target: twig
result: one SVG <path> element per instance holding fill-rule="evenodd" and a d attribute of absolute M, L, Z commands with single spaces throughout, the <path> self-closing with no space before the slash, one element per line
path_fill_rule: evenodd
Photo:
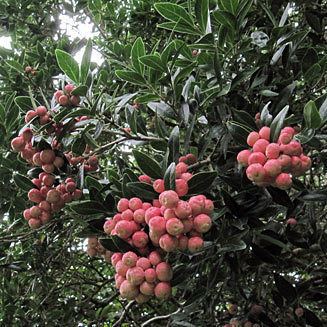
<path fill-rule="evenodd" d="M 112 327 L 115 327 L 120 326 L 121 322 L 122 322 L 131 306 L 133 306 L 135 302 L 134 300 L 130 302 L 129 302 L 127 306 L 125 307 L 123 312 L 119 319 L 120 320 L 118 320 L 114 323 Z"/>
<path fill-rule="evenodd" d="M 162 320 L 169 319 L 172 315 L 176 314 L 181 311 L 181 308 L 178 309 L 174 312 L 166 315 L 154 317 L 144 322 L 141 326 L 142 327 L 146 326 L 153 322 L 158 320 Z"/>

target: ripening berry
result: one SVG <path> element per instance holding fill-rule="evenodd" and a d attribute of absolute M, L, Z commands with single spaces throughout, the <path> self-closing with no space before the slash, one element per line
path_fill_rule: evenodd
<path fill-rule="evenodd" d="M 125 198 L 121 198 L 118 202 L 117 207 L 118 212 L 122 212 L 128 209 L 129 209 L 129 200 Z"/>
<path fill-rule="evenodd" d="M 151 178 L 147 175 L 140 175 L 138 178 L 139 181 L 144 183 L 151 184 Z"/>
<path fill-rule="evenodd" d="M 52 164 L 54 161 L 56 157 L 54 151 L 50 149 L 46 149 L 40 152 L 40 158 L 44 165 L 45 164 Z"/>
<path fill-rule="evenodd" d="M 161 211 L 160 208 L 156 207 L 151 207 L 145 211 L 145 220 L 148 225 L 149 223 L 149 222 L 152 218 L 156 216 L 160 216 L 161 215 Z"/>
<path fill-rule="evenodd" d="M 151 264 L 149 259 L 144 257 L 142 257 L 137 260 L 136 265 L 138 267 L 140 267 L 145 271 L 150 268 L 151 268 L 152 265 Z"/>
<path fill-rule="evenodd" d="M 144 281 L 140 286 L 140 292 L 145 295 L 151 296 L 154 295 L 154 291 L 155 285 L 152 283 L 150 283 L 146 281 Z"/>
<path fill-rule="evenodd" d="M 29 223 L 30 228 L 35 229 L 39 229 L 37 228 L 41 227 L 42 223 L 39 219 L 32 218 L 28 220 L 28 225 Z"/>
<path fill-rule="evenodd" d="M 281 165 L 282 171 L 288 171 L 291 167 L 291 157 L 287 155 L 283 154 L 278 157 L 278 161 L 279 161 Z"/>
<path fill-rule="evenodd" d="M 52 189 L 48 186 L 42 186 L 40 190 L 41 195 L 45 198 L 47 195 L 47 193 Z"/>
<path fill-rule="evenodd" d="M 187 183 L 193 176 L 191 173 L 187 172 L 185 173 L 183 173 L 180 178 L 186 181 Z"/>
<path fill-rule="evenodd" d="M 248 159 L 248 165 L 250 165 L 258 163 L 262 165 L 264 165 L 267 160 L 266 156 L 263 153 L 259 152 L 255 152 L 251 154 Z"/>
<path fill-rule="evenodd" d="M 153 266 L 155 266 L 161 262 L 162 262 L 162 259 L 160 255 L 157 251 L 153 251 L 149 254 L 148 258 Z"/>
<path fill-rule="evenodd" d="M 34 119 L 37 115 L 37 114 L 34 110 L 31 110 L 27 111 L 27 112 L 25 116 L 25 122 L 27 123 Z"/>
<path fill-rule="evenodd" d="M 267 158 L 270 159 L 277 159 L 279 157 L 280 151 L 280 146 L 276 143 L 271 143 L 266 147 L 266 151 L 265 153 Z"/>
<path fill-rule="evenodd" d="M 176 165 L 175 174 L 176 174 L 176 178 L 180 178 L 182 174 L 187 172 L 188 168 L 188 165 L 186 163 L 182 162 L 181 162 Z"/>
<path fill-rule="evenodd" d="M 111 234 L 112 230 L 114 230 L 116 224 L 113 220 L 109 219 L 110 220 L 106 220 L 106 222 L 104 224 L 103 228 L 105 233 L 109 235 Z"/>
<path fill-rule="evenodd" d="M 61 95 L 58 100 L 58 103 L 62 106 L 67 106 L 69 104 L 69 100 L 68 96 L 64 95 Z"/>
<path fill-rule="evenodd" d="M 301 144 L 297 141 L 291 141 L 290 143 L 286 145 L 282 145 L 281 148 L 284 154 L 286 154 L 292 156 L 299 156 L 302 154 L 303 150 Z"/>
<path fill-rule="evenodd" d="M 131 251 L 124 253 L 122 257 L 122 260 L 125 265 L 129 267 L 133 267 L 135 266 L 138 259 L 138 258 L 137 254 Z"/>
<path fill-rule="evenodd" d="M 284 127 L 281 131 L 281 133 L 287 133 L 291 135 L 292 135 L 292 138 L 295 134 L 295 129 L 292 127 Z"/>
<path fill-rule="evenodd" d="M 120 221 L 118 221 L 115 227 L 117 234 L 120 238 L 125 239 L 129 238 L 132 235 L 133 231 L 133 226 L 130 221 L 122 220 Z"/>
<path fill-rule="evenodd" d="M 286 173 L 280 173 L 276 178 L 275 183 L 278 188 L 285 190 L 291 187 L 292 183 L 292 180 L 290 175 Z"/>
<path fill-rule="evenodd" d="M 203 246 L 204 246 L 204 242 L 202 238 L 198 236 L 194 236 L 194 237 L 189 238 L 188 243 L 188 250 L 192 253 L 198 252 L 198 251 L 202 250 Z"/>
<path fill-rule="evenodd" d="M 259 131 L 259 135 L 261 139 L 264 139 L 268 141 L 270 140 L 270 128 L 266 126 L 262 127 Z"/>
<path fill-rule="evenodd" d="M 253 147 L 256 142 L 260 139 L 259 133 L 255 132 L 252 132 L 248 135 L 247 140 L 247 144 L 252 147 Z"/>
<path fill-rule="evenodd" d="M 281 172 L 281 165 L 279 160 L 277 159 L 270 159 L 265 163 L 264 168 L 269 176 L 274 177 L 280 174 Z"/>
<path fill-rule="evenodd" d="M 270 144 L 269 141 L 268 141 L 264 139 L 259 139 L 253 146 L 253 152 L 260 152 L 264 154 L 265 154 L 267 146 Z"/>
<path fill-rule="evenodd" d="M 45 224 L 50 221 L 51 217 L 52 217 L 50 213 L 46 211 L 42 211 L 40 216 L 39 217 L 40 221 L 41 219 L 42 224 Z"/>
<path fill-rule="evenodd" d="M 148 244 L 149 240 L 148 234 L 143 231 L 136 231 L 132 236 L 132 240 L 135 247 L 139 248 L 143 248 Z"/>
<path fill-rule="evenodd" d="M 187 219 L 182 221 L 184 227 L 183 229 L 183 233 L 185 233 L 185 234 L 189 232 L 193 229 L 193 219 L 191 218 L 192 219 Z"/>
<path fill-rule="evenodd" d="M 74 95 L 70 97 L 70 101 L 71 105 L 76 106 L 78 106 L 80 102 L 80 97 L 75 95 Z"/>
<path fill-rule="evenodd" d="M 253 181 L 254 182 L 260 182 L 264 180 L 266 173 L 266 172 L 264 168 L 261 164 L 257 163 L 249 166 L 246 170 L 246 174 L 249 180 Z"/>
<path fill-rule="evenodd" d="M 171 287 L 169 283 L 165 282 L 159 282 L 155 287 L 154 291 L 156 298 L 160 299 L 161 300 L 168 300 L 171 295 Z"/>
<path fill-rule="evenodd" d="M 253 304 L 250 309 L 250 314 L 255 315 L 253 316 L 257 316 L 259 315 L 263 312 L 263 308 L 262 306 L 257 304 Z"/>
<path fill-rule="evenodd" d="M 162 179 L 158 179 L 153 182 L 153 188 L 155 192 L 160 193 L 164 192 L 165 191 L 164 180 Z"/>
<path fill-rule="evenodd" d="M 33 218 L 38 218 L 41 214 L 41 210 L 38 206 L 34 206 L 30 208 L 30 216 Z"/>
<path fill-rule="evenodd" d="M 197 159 L 195 155 L 191 153 L 190 153 L 186 155 L 186 163 L 191 165 L 192 164 L 196 163 Z"/>
<path fill-rule="evenodd" d="M 50 122 L 51 118 L 50 120 L 50 116 L 51 115 L 47 114 L 43 116 L 40 116 L 39 119 L 40 125 L 44 125 Z"/>
<path fill-rule="evenodd" d="M 187 201 L 179 200 L 175 208 L 174 209 L 175 214 L 178 218 L 183 219 L 187 219 L 190 215 L 191 217 L 192 212 L 192 208 L 188 202 Z"/>
<path fill-rule="evenodd" d="M 240 165 L 244 167 L 247 167 L 248 165 L 248 161 L 250 154 L 251 156 L 251 151 L 247 149 L 248 150 L 243 150 L 239 152 L 237 156 L 237 160 Z"/>
<path fill-rule="evenodd" d="M 53 190 L 49 190 L 46 197 L 46 201 L 50 203 L 58 203 L 61 199 L 61 195 L 59 191 L 55 189 L 51 189 Z"/>
<path fill-rule="evenodd" d="M 57 102 L 59 102 L 59 98 L 64 94 L 62 90 L 57 90 L 54 94 L 54 96 Z"/>
<path fill-rule="evenodd" d="M 289 218 L 286 222 L 287 225 L 296 225 L 297 224 L 297 220 L 294 218 Z"/>
<path fill-rule="evenodd" d="M 159 281 L 167 282 L 171 280 L 173 276 L 173 272 L 170 265 L 169 264 L 165 262 L 161 262 L 156 266 L 156 270 L 157 278 Z"/>
<path fill-rule="evenodd" d="M 140 285 L 145 280 L 145 276 L 144 271 L 141 267 L 132 267 L 134 268 L 129 268 L 126 274 L 126 277 L 129 282 L 133 285 Z"/>
<path fill-rule="evenodd" d="M 200 196 L 194 196 L 190 198 L 188 202 L 192 210 L 192 213 L 194 216 L 201 213 L 204 210 L 205 206 L 205 199 L 207 198 Z"/>
<path fill-rule="evenodd" d="M 41 193 L 40 190 L 35 189 L 31 189 L 28 193 L 28 197 L 30 201 L 37 203 L 39 203 L 44 200 L 44 198 Z"/>
<path fill-rule="evenodd" d="M 214 204 L 212 200 L 208 199 L 206 199 L 205 202 L 205 207 L 203 211 L 203 213 L 208 214 L 206 215 L 211 215 L 213 213 L 214 209 Z"/>
<path fill-rule="evenodd" d="M 44 164 L 43 163 L 42 168 L 46 173 L 52 174 L 54 172 L 55 168 L 53 164 Z"/>
<path fill-rule="evenodd" d="M 81 190 L 77 189 L 72 193 L 72 195 L 74 200 L 78 200 L 79 199 L 83 196 L 83 192 Z"/>
<path fill-rule="evenodd" d="M 302 173 L 302 163 L 301 159 L 297 156 L 292 156 L 291 159 L 291 170 L 293 174 L 301 175 Z"/>
<path fill-rule="evenodd" d="M 149 222 L 149 226 L 151 231 L 157 235 L 163 235 L 165 232 L 166 234 L 166 221 L 164 217 L 160 216 L 154 216 Z"/>
<path fill-rule="evenodd" d="M 145 221 L 145 210 L 143 209 L 138 209 L 134 211 L 133 215 L 134 221 L 140 224 L 144 223 Z"/>
<path fill-rule="evenodd" d="M 136 298 L 139 294 L 139 289 L 138 287 L 131 284 L 128 280 L 124 280 L 121 284 L 120 288 L 119 289 L 120 295 L 124 298 L 128 300 L 132 300 Z"/>
<path fill-rule="evenodd" d="M 137 209 L 141 209 L 143 204 L 141 200 L 142 199 L 140 199 L 136 197 L 129 199 L 129 207 L 132 211 L 136 211 Z"/>
<path fill-rule="evenodd" d="M 48 211 L 48 213 L 51 209 L 51 204 L 49 202 L 45 201 L 41 201 L 38 206 L 39 206 L 40 209 L 44 211 Z"/>
<path fill-rule="evenodd" d="M 154 199 L 152 202 L 152 206 L 154 207 L 161 208 L 162 205 L 161 204 L 159 200 L 158 199 Z"/>
<path fill-rule="evenodd" d="M 55 181 L 55 176 L 54 176 L 50 174 L 46 174 L 42 179 L 42 181 L 45 186 L 49 186 L 49 187 L 53 185 Z"/>
<path fill-rule="evenodd" d="M 145 270 L 145 280 L 150 283 L 152 283 L 156 281 L 157 279 L 157 277 L 155 269 L 151 268 L 149 268 Z"/>
<path fill-rule="evenodd" d="M 35 111 L 38 116 L 41 117 L 41 116 L 45 116 L 48 112 L 47 108 L 44 106 L 40 106 L 36 108 Z"/>
<path fill-rule="evenodd" d="M 115 266 L 115 269 L 118 274 L 124 277 L 126 277 L 126 274 L 129 268 L 129 267 L 124 264 L 122 260 L 121 260 L 117 262 Z"/>
<path fill-rule="evenodd" d="M 124 277 L 118 274 L 115 274 L 115 286 L 118 290 L 125 279 Z"/>
<path fill-rule="evenodd" d="M 293 137 L 293 135 L 289 133 L 283 132 L 282 132 L 279 137 L 278 142 L 282 144 L 282 145 L 286 145 L 290 143 Z"/>
<path fill-rule="evenodd" d="M 212 221 L 210 217 L 208 215 L 204 214 L 200 214 L 195 217 L 194 220 L 193 225 L 194 223 L 194 228 L 197 232 L 201 233 L 205 233 L 209 231 L 212 225 Z"/>
<path fill-rule="evenodd" d="M 176 218 L 176 215 L 174 209 L 165 209 L 164 214 L 164 218 L 167 220 L 171 218 Z"/>
<path fill-rule="evenodd" d="M 26 128 L 22 131 L 21 135 L 23 138 L 25 142 L 29 142 L 31 141 L 33 136 L 33 132 L 31 128 Z"/>
<path fill-rule="evenodd" d="M 299 307 L 297 308 L 296 308 L 294 312 L 295 312 L 295 315 L 299 318 L 303 316 L 304 312 L 303 308 Z"/>
<path fill-rule="evenodd" d="M 186 251 L 188 248 L 188 237 L 183 235 L 178 238 L 178 250 L 182 251 Z"/>
<path fill-rule="evenodd" d="M 182 233 L 184 229 L 184 226 L 181 220 L 177 218 L 170 218 L 166 223 L 166 228 L 167 232 L 171 235 L 176 236 Z"/>
<path fill-rule="evenodd" d="M 164 192 L 160 194 L 159 199 L 160 203 L 166 207 L 167 208 L 175 208 L 179 200 L 179 196 L 178 195 L 175 191 L 170 190 L 168 191 L 164 191 Z"/>
<path fill-rule="evenodd" d="M 177 238 L 168 234 L 165 234 L 161 236 L 159 240 L 159 244 L 162 249 L 167 252 L 173 252 L 177 250 L 178 246 L 178 242 Z"/>
<path fill-rule="evenodd" d="M 141 304 L 145 303 L 150 300 L 151 297 L 143 294 L 141 293 L 139 294 L 135 297 L 135 301 L 139 304 Z"/>
<path fill-rule="evenodd" d="M 64 86 L 64 89 L 69 95 L 75 88 L 76 87 L 72 84 L 68 84 Z"/>
<path fill-rule="evenodd" d="M 67 192 L 69 193 L 73 193 L 76 189 L 76 183 L 74 182 L 68 182 L 65 186 Z"/>
<path fill-rule="evenodd" d="M 116 252 L 118 253 L 114 253 L 111 258 L 111 264 L 115 267 L 118 262 L 122 260 L 122 253 Z"/>
<path fill-rule="evenodd" d="M 188 192 L 188 186 L 187 182 L 183 179 L 176 179 L 175 184 L 175 190 L 179 197 L 185 196 Z"/>
<path fill-rule="evenodd" d="M 153 206 L 150 204 L 152 203 L 144 202 L 142 206 L 142 208 L 145 212 L 146 211 Z"/>
<path fill-rule="evenodd" d="M 304 172 L 310 169 L 311 167 L 311 158 L 307 156 L 303 155 L 301 155 L 300 158 L 301 159 L 301 163 L 302 171 Z"/>
<path fill-rule="evenodd" d="M 121 215 L 123 220 L 132 221 L 134 218 L 134 214 L 132 210 L 130 209 L 126 209 L 128 210 L 123 211 Z"/>
<path fill-rule="evenodd" d="M 18 152 L 22 151 L 25 147 L 26 144 L 24 138 L 21 136 L 17 136 L 19 137 L 15 137 L 11 142 L 11 146 L 14 151 Z"/>

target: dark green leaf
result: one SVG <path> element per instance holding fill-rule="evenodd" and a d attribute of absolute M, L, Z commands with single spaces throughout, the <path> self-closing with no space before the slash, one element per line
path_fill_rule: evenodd
<path fill-rule="evenodd" d="M 192 17 L 183 7 L 176 4 L 171 3 L 167 2 L 164 2 L 160 3 L 156 3 L 154 6 L 155 8 L 159 13 L 161 15 L 167 19 L 172 21 L 173 22 L 183 22 L 183 23 L 192 27 L 194 26 Z"/>
<path fill-rule="evenodd" d="M 167 169 L 164 175 L 164 180 L 165 190 L 175 190 L 175 181 L 176 177 L 175 172 L 176 164 L 173 162 L 172 162 Z"/>
<path fill-rule="evenodd" d="M 85 48 L 84 54 L 83 55 L 81 64 L 80 69 L 80 82 L 81 84 L 85 84 L 87 80 L 88 75 L 90 68 L 91 59 L 92 51 L 92 41 L 93 40 L 89 39 Z M 81 95 L 86 95 L 84 94 L 83 94 Z"/>
<path fill-rule="evenodd" d="M 72 95 L 85 96 L 87 92 L 87 86 L 85 85 L 81 85 L 77 87 L 71 92 Z"/>
<path fill-rule="evenodd" d="M 289 106 L 287 105 L 282 109 L 274 119 L 271 124 L 270 127 L 271 132 L 270 133 L 270 137 L 272 142 L 276 142 L 279 136 L 279 135 L 284 123 L 284 121 L 288 112 Z"/>
<path fill-rule="evenodd" d="M 235 17 L 230 13 L 226 11 L 218 10 L 217 10 L 213 13 L 213 17 L 215 21 L 224 26 L 232 30 L 233 31 L 235 30 L 235 26 L 236 22 L 235 21 Z"/>
<path fill-rule="evenodd" d="M 114 73 L 116 73 L 117 77 L 130 83 L 138 85 L 142 85 L 146 84 L 146 82 L 142 75 L 136 72 L 125 70 L 118 70 Z"/>
<path fill-rule="evenodd" d="M 197 21 L 203 34 L 206 34 L 207 25 L 208 21 L 209 9 L 209 0 L 196 0 L 195 3 L 195 13 Z"/>
<path fill-rule="evenodd" d="M 140 56 L 139 60 L 142 64 L 153 69 L 159 71 L 164 72 L 166 71 L 166 67 L 165 66 L 162 62 L 160 57 L 157 55 L 146 55 L 141 57 Z"/>
<path fill-rule="evenodd" d="M 78 83 L 79 81 L 79 68 L 78 64 L 74 58 L 71 55 L 64 51 L 57 48 L 55 52 L 58 64 L 61 69 L 73 82 Z"/>
<path fill-rule="evenodd" d="M 188 182 L 189 190 L 189 194 L 199 194 L 208 191 L 213 183 L 217 176 L 217 172 L 211 171 L 213 172 L 201 172 L 194 175 L 192 177 Z"/>
<path fill-rule="evenodd" d="M 30 179 L 29 179 L 23 175 L 17 173 L 13 175 L 13 177 L 14 181 L 18 188 L 23 190 L 27 192 L 32 189 L 36 187 L 35 186 Z"/>
<path fill-rule="evenodd" d="M 141 64 L 139 58 L 145 55 L 146 54 L 145 49 L 145 47 L 143 41 L 141 37 L 138 37 L 134 43 L 132 47 L 131 53 L 132 63 L 135 70 L 142 75 L 143 75 L 144 69 L 144 67 L 142 63 Z"/>
<path fill-rule="evenodd" d="M 82 215 L 89 215 L 103 213 L 108 213 L 107 209 L 100 203 L 99 202 L 91 201 L 81 201 L 79 202 L 70 204 L 70 208 L 75 212 Z"/>
<path fill-rule="evenodd" d="M 176 127 L 174 127 L 170 135 L 168 142 L 169 156 L 168 163 L 174 162 L 177 163 L 180 155 L 179 150 L 180 152 L 180 150 L 179 129 L 177 125 Z"/>
<path fill-rule="evenodd" d="M 154 191 L 152 186 L 146 183 L 138 182 L 128 182 L 127 185 L 128 189 L 136 196 L 144 200 L 152 200 L 156 198 L 158 198 L 158 193 L 157 193 Z"/>
<path fill-rule="evenodd" d="M 154 179 L 158 179 L 163 177 L 162 176 L 161 168 L 158 162 L 150 157 L 150 156 L 137 150 L 133 150 L 133 154 L 138 165 L 142 172 L 147 175 Z"/>

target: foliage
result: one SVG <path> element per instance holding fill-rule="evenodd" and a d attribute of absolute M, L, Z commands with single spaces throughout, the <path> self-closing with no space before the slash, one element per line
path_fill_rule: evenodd
<path fill-rule="evenodd" d="M 171 326 L 222 326 L 233 317 L 250 320 L 262 326 L 323 326 L 326 322 L 326 243 L 326 119 L 327 115 L 326 80 L 327 57 L 326 52 L 325 1 L 220 0 L 170 1 L 106 1 L 102 0 L 74 1 L 7 1 L 0 3 L 2 33 L 11 36 L 14 51 L 0 47 L 0 192 L 1 226 L 0 230 L 1 302 L 0 319 L 3 326 L 83 325 L 116 326 L 122 323 L 137 326 L 165 326 L 168 320 Z M 195 153 L 199 160 L 193 167 L 192 191 L 202 193 L 215 202 L 214 226 L 205 236 L 205 251 L 192 255 L 179 252 L 168 256 L 174 270 L 174 295 L 171 301 L 138 305 L 119 299 L 113 285 L 113 268 L 100 258 L 88 258 L 82 246 L 86 236 L 102 236 L 103 218 L 113 214 L 115 201 L 122 197 L 139 196 L 146 200 L 156 195 L 136 180 L 142 172 L 154 178 L 163 178 L 170 164 L 186 153 Z M 77 124 L 76 132 L 62 135 L 66 149 L 77 153 L 88 144 L 101 159 L 99 172 L 75 174 L 84 190 L 84 202 L 75 201 L 40 230 L 29 230 L 21 212 L 29 205 L 23 179 L 17 179 L 17 173 L 31 177 L 30 167 L 10 149 L 10 142 L 25 124 L 23 117 L 28 110 L 38 104 L 54 106 L 53 91 L 67 81 L 75 82 L 84 101 L 79 109 L 63 109 L 57 118 L 59 122 L 86 115 L 89 119 Z M 260 188 L 250 183 L 236 162 L 236 154 L 246 147 L 246 136 L 257 127 L 254 117 L 258 111 L 265 126 L 272 122 L 275 129 L 290 125 L 302 127 L 298 137 L 314 164 L 305 176 L 294 178 L 292 190 L 284 191 L 272 187 Z M 103 55 L 104 63 L 90 62 L 91 42 L 84 39 L 71 40 L 59 27 L 60 13 L 70 15 L 78 21 L 91 20 L 99 33 L 92 45 Z M 72 56 L 87 43 L 87 50 L 80 66 Z M 238 312 L 234 316 L 225 309 L 228 303 L 238 304 Z M 288 217 L 297 217 L 297 226 L 285 225 Z M 253 304 L 262 305 L 263 311 L 258 314 L 251 311 Z M 36 75 L 24 73 L 25 66 L 35 67 Z M 299 306 L 305 310 L 300 319 L 293 312 Z"/>

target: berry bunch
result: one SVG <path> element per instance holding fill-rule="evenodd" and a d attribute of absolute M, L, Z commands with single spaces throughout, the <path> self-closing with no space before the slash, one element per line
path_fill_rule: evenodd
<path fill-rule="evenodd" d="M 40 125 L 44 125 L 49 123 L 51 120 L 51 114 L 45 106 L 39 106 L 33 110 L 28 110 L 25 116 L 25 122 L 27 123 L 31 122 L 34 118 L 36 118 L 35 120 L 39 122 Z"/>
<path fill-rule="evenodd" d="M 105 261 L 109 263 L 111 262 L 111 258 L 113 254 L 112 252 L 105 249 L 101 244 L 96 237 L 89 237 L 87 240 L 87 254 L 92 257 L 98 256 L 102 256 L 105 260 Z"/>
<path fill-rule="evenodd" d="M 55 101 L 62 106 L 67 107 L 77 107 L 80 103 L 80 97 L 77 95 L 72 95 L 72 93 L 75 89 L 76 87 L 72 84 L 68 84 L 64 86 L 64 90 L 57 90 L 54 94 Z"/>
<path fill-rule="evenodd" d="M 98 168 L 98 159 L 96 155 L 92 155 L 86 158 L 83 156 L 74 156 L 72 152 L 68 152 L 64 154 L 66 155 L 65 156 L 68 161 L 70 165 L 75 166 L 79 166 L 83 164 L 84 166 L 84 171 L 88 172 L 89 171 L 96 171 Z M 86 150 L 84 153 L 87 154 L 90 152 Z"/>
<path fill-rule="evenodd" d="M 270 128 L 265 126 L 260 129 L 259 132 L 252 132 L 248 135 L 247 142 L 250 147 L 252 147 L 252 151 L 248 149 L 238 153 L 237 160 L 240 165 L 247 168 L 246 173 L 247 177 L 258 186 L 267 186 L 271 185 L 284 190 L 290 188 L 292 183 L 292 176 L 302 176 L 311 166 L 311 159 L 307 156 L 303 154 L 303 149 L 300 142 L 293 139 L 296 133 L 295 129 L 291 127 L 286 127 L 281 130 L 277 143 L 270 143 Z"/>
<path fill-rule="evenodd" d="M 148 301 L 153 296 L 161 300 L 167 300 L 171 295 L 171 287 L 170 282 L 173 276 L 173 272 L 171 266 L 163 260 L 159 252 L 155 251 L 150 252 L 147 257 L 140 257 L 135 253 L 130 251 L 123 254 L 121 253 L 114 253 L 111 258 L 111 262 L 114 267 L 116 272 L 115 277 L 115 286 L 119 291 L 121 296 L 129 300 L 135 299 L 138 303 L 143 303 Z"/>

